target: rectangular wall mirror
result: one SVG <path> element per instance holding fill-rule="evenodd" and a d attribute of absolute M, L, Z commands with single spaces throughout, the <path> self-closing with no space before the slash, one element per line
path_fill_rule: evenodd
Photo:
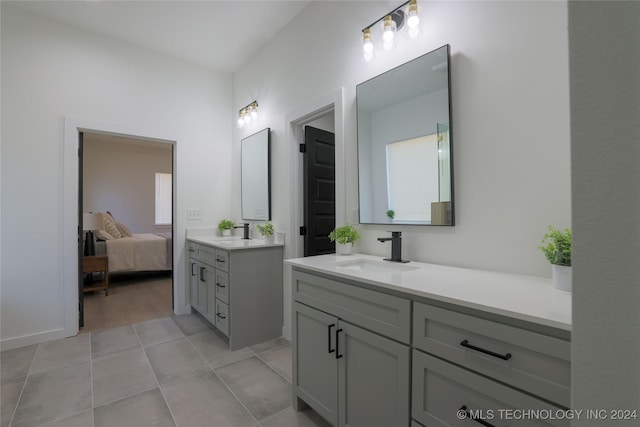
<path fill-rule="evenodd" d="M 449 68 L 450 56 L 448 44 L 358 85 L 356 89 L 357 111 L 360 222 L 369 224 L 454 225 L 453 180 L 453 159 L 451 130 L 450 75 Z"/>
<path fill-rule="evenodd" d="M 270 193 L 270 127 L 241 140 L 241 189 L 242 219 L 247 220 L 271 220 Z"/>

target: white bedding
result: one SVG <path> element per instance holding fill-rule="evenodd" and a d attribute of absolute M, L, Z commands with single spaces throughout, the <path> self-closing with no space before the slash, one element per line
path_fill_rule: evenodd
<path fill-rule="evenodd" d="M 172 266 L 170 247 L 166 238 L 153 234 L 133 234 L 132 237 L 124 237 L 117 239 L 107 240 L 106 245 L 110 272 L 129 271 L 147 271 L 170 270 Z"/>

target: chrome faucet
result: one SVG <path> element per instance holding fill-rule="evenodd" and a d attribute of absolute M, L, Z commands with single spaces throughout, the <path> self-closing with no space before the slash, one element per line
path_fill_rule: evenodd
<path fill-rule="evenodd" d="M 233 227 L 236 228 L 243 228 L 243 238 L 241 239 L 250 239 L 249 234 L 249 223 L 244 223 L 244 224 Z"/>
<path fill-rule="evenodd" d="M 392 236 L 390 237 L 378 238 L 377 240 L 381 242 L 391 241 L 391 258 L 383 258 L 387 261 L 405 263 L 410 262 L 407 260 L 402 260 L 401 251 L 401 232 L 397 231 L 392 231 Z"/>

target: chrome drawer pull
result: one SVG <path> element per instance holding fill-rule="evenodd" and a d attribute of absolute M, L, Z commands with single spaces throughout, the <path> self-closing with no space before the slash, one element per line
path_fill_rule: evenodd
<path fill-rule="evenodd" d="M 484 353 L 503 360 L 508 360 L 512 357 L 511 353 L 507 353 L 503 355 L 492 351 L 488 350 L 469 344 L 468 340 L 464 339 L 460 344 L 461 346 L 480 352 Z"/>
<path fill-rule="evenodd" d="M 463 405 L 459 410 L 459 411 L 463 411 L 466 415 L 466 417 L 478 423 L 487 427 L 495 427 L 494 425 L 489 423 L 478 417 L 474 417 L 468 410 L 467 406 Z"/>

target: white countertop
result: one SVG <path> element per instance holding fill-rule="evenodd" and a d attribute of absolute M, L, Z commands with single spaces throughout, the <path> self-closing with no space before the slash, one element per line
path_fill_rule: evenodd
<path fill-rule="evenodd" d="M 571 331 L 571 292 L 553 289 L 551 279 L 521 275 L 414 262 L 404 264 L 388 263 L 394 271 L 385 271 L 382 258 L 368 255 L 355 254 L 350 256 L 340 255 L 324 255 L 284 260 L 286 263 L 296 267 L 328 274 L 336 277 L 360 281 L 371 285 L 467 307 L 564 330 Z M 367 260 L 372 262 L 372 271 L 359 271 L 348 266 L 359 260 Z"/>
<path fill-rule="evenodd" d="M 284 243 L 278 242 L 267 243 L 264 239 L 251 239 L 245 240 L 237 236 L 228 237 L 224 237 L 208 235 L 198 235 L 196 236 L 187 236 L 187 240 L 191 242 L 212 246 L 226 250 L 238 250 L 254 248 L 273 247 L 282 247 Z"/>

